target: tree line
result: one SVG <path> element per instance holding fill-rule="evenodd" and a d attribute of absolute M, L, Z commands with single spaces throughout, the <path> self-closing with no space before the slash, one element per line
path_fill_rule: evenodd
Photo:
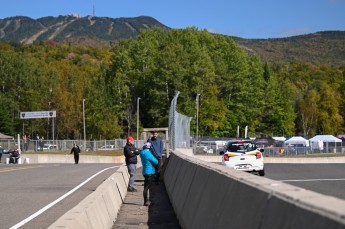
<path fill-rule="evenodd" d="M 257 55 L 249 54 L 236 44 L 231 37 L 211 34 L 205 30 L 188 28 L 167 30 L 157 29 L 141 31 L 138 37 L 119 41 L 111 48 L 95 48 L 76 46 L 66 43 L 40 42 L 29 45 L 22 45 L 18 43 L 0 43 L 0 132 L 12 135 L 25 132 L 32 136 L 37 134 L 52 138 L 51 121 L 39 119 L 21 120 L 19 116 L 20 112 L 50 110 L 56 110 L 55 129 L 55 139 L 74 139 L 83 138 L 83 123 L 82 102 L 85 98 L 85 112 L 87 137 L 97 139 L 113 139 L 136 133 L 137 102 L 140 97 L 140 128 L 167 127 L 170 102 L 176 93 L 180 91 L 177 107 L 178 111 L 193 118 L 191 124 L 191 134 L 196 132 L 196 96 L 200 93 L 199 110 L 199 134 L 204 136 L 235 137 L 239 125 L 242 131 L 247 125 L 250 137 L 302 135 L 308 137 L 318 134 L 337 134 L 344 133 L 343 121 L 345 113 L 344 99 L 345 87 L 345 66 L 318 65 L 307 63 L 287 63 L 277 62 L 270 64 L 263 62 Z"/>

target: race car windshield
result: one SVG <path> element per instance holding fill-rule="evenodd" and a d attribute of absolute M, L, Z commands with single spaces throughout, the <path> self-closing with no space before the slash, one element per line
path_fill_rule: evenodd
<path fill-rule="evenodd" d="M 249 143 L 229 143 L 227 147 L 227 151 L 232 152 L 247 152 L 255 150 L 256 148 L 255 144 Z"/>

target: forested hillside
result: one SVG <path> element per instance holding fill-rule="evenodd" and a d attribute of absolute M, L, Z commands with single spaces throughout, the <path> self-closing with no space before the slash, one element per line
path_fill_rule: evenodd
<path fill-rule="evenodd" d="M 250 39 L 234 38 L 237 43 L 247 51 L 257 53 L 264 61 L 272 63 L 279 61 L 282 62 L 296 62 L 303 63 L 308 62 L 318 64 L 331 64 L 340 66 L 345 64 L 345 31 L 325 31 L 306 35 L 294 36 L 285 38 L 267 39 Z"/>
<path fill-rule="evenodd" d="M 144 16 L 129 18 L 117 18 L 71 15 L 54 17 L 46 17 L 35 19 L 22 16 L 11 17 L 0 20 L 0 42 L 15 42 L 23 44 L 30 44 L 40 42 L 48 42 L 64 43 L 72 45 L 80 45 L 88 47 L 111 47 L 117 43 L 120 39 L 133 38 L 137 37 L 141 30 L 156 28 L 160 28 L 169 30 L 170 28 L 151 17 Z M 280 62 L 285 63 L 296 62 L 300 63 L 329 64 L 339 66 L 345 65 L 345 31 L 324 31 L 311 34 L 282 38 L 260 39 L 245 39 L 237 37 L 233 37 L 234 41 L 242 48 L 251 54 L 255 53 L 259 55 L 262 60 L 266 62 L 273 63 Z"/>
<path fill-rule="evenodd" d="M 178 111 L 193 118 L 190 131 L 195 134 L 196 95 L 200 93 L 199 126 L 199 134 L 206 136 L 235 136 L 238 124 L 242 131 L 247 124 L 250 136 L 304 135 L 309 136 L 316 134 L 338 134 L 344 132 L 343 122 L 345 113 L 344 99 L 345 87 L 345 68 L 324 64 L 296 63 L 264 63 L 258 55 L 246 52 L 230 37 L 215 35 L 192 28 L 178 30 L 174 29 L 168 30 L 162 29 L 144 30 L 134 39 L 121 40 L 111 48 L 90 48 L 50 42 L 27 45 L 15 43 L 0 43 L 0 133 L 13 134 L 21 132 L 24 125 L 26 131 L 31 135 L 38 133 L 45 137 L 49 131 L 49 123 L 45 120 L 19 120 L 19 112 L 24 111 L 57 110 L 55 139 L 82 138 L 82 100 L 85 99 L 85 113 L 88 138 L 115 138 L 136 132 L 136 100 L 140 96 L 140 127 L 168 127 L 168 109 L 171 101 L 177 90 L 181 92 L 178 102 Z"/>
<path fill-rule="evenodd" d="M 70 44 L 98 47 L 110 47 L 119 39 L 135 37 L 139 34 L 141 30 L 159 27 L 157 28 L 169 29 L 167 27 L 151 17 L 144 16 L 131 18 L 118 18 L 100 17 L 72 15 L 65 15 L 67 16 L 49 17 L 44 17 L 36 20 L 28 17 L 20 16 L 0 19 L 0 41 L 11 42 L 16 42 L 24 44 L 31 44 L 35 42 L 50 41 L 72 43 Z"/>

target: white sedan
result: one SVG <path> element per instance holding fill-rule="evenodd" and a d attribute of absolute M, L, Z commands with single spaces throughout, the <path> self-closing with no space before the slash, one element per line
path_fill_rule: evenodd
<path fill-rule="evenodd" d="M 230 140 L 227 144 L 224 149 L 227 151 L 222 151 L 219 153 L 223 155 L 222 162 L 225 166 L 233 168 L 239 170 L 249 172 L 257 172 L 261 176 L 265 175 L 263 154 L 264 150 L 263 149 L 259 149 L 253 141 L 249 140 Z"/>

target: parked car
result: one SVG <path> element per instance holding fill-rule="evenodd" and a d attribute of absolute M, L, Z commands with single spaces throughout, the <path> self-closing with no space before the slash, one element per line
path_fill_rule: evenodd
<path fill-rule="evenodd" d="M 230 140 L 226 145 L 223 151 L 220 152 L 221 155 L 223 155 L 222 162 L 225 166 L 233 168 L 239 170 L 249 172 L 257 172 L 261 176 L 265 175 L 263 154 L 264 150 L 257 147 L 257 146 L 253 141 L 249 140 Z"/>
<path fill-rule="evenodd" d="M 41 151 L 43 147 L 43 150 L 47 150 L 56 149 L 57 148 L 56 145 L 50 144 L 44 144 L 42 148 L 41 147 L 39 144 L 37 147 L 37 151 Z"/>
<path fill-rule="evenodd" d="M 196 152 L 199 153 L 208 153 L 212 154 L 213 153 L 213 149 L 209 148 L 210 147 L 203 145 L 198 146 L 196 148 Z"/>
<path fill-rule="evenodd" d="M 98 149 L 101 150 L 111 150 L 115 149 L 115 145 L 105 145 L 100 148 Z"/>

